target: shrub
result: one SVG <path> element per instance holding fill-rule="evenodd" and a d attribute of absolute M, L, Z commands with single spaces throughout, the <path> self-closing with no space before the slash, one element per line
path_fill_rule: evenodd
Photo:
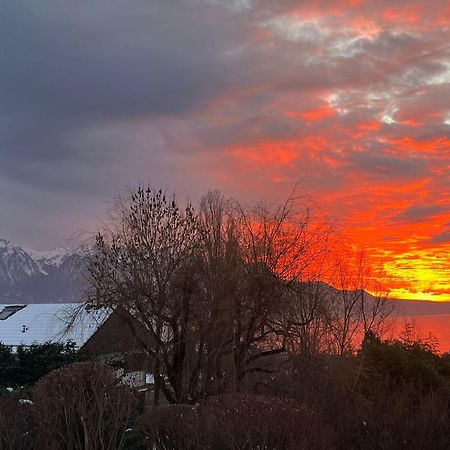
<path fill-rule="evenodd" d="M 220 448 L 227 449 L 275 449 L 282 450 L 321 449 L 330 448 L 329 432 L 327 433 L 326 426 L 315 412 L 295 400 L 257 396 L 243 395 L 239 396 L 219 396 L 207 400 L 200 410 L 202 423 L 207 433 L 206 440 L 209 444 L 210 449 Z"/>
<path fill-rule="evenodd" d="M 136 405 L 135 398 L 130 389 L 119 381 L 113 369 L 107 365 L 89 362 L 73 364 L 65 368 L 54 371 L 37 383 L 33 391 L 34 411 L 39 426 L 48 442 L 47 448 L 74 450 L 79 449 L 93 450 L 100 449 L 117 449 L 122 448 L 126 429 Z"/>
<path fill-rule="evenodd" d="M 437 390 L 450 385 L 448 377 L 445 373 L 444 361 L 433 351 L 430 345 L 419 340 L 414 342 L 403 342 L 398 340 L 390 341 L 382 341 L 377 338 L 372 338 L 365 341 L 362 346 L 360 356 L 362 367 L 361 388 L 365 395 L 370 396 L 373 390 L 378 395 L 376 385 L 388 385 L 392 388 L 401 387 L 406 384 L 414 384 L 416 388 L 414 393 L 419 396 L 423 393 Z"/>
<path fill-rule="evenodd" d="M 149 448 L 191 450 L 248 450 L 252 449 L 269 450 L 277 449 L 282 450 L 323 449 L 330 448 L 331 442 L 325 426 L 317 415 L 293 400 L 244 395 L 227 396 L 212 397 L 197 407 L 182 405 L 171 405 L 155 408 L 140 419 L 140 425 L 149 442 Z"/>
<path fill-rule="evenodd" d="M 401 449 L 420 450 L 424 449 L 445 450 L 450 448 L 450 392 L 446 391 L 422 393 L 419 398 L 417 394 L 417 387 L 413 384 L 407 384 L 393 391 L 387 389 L 379 391 L 374 402 L 361 409 L 361 416 L 356 422 L 360 424 L 360 433 L 354 438 L 358 448 Z"/>
<path fill-rule="evenodd" d="M 24 401 L 17 396 L 12 396 L 0 400 L 0 449 L 5 450 L 28 450 L 32 448 L 32 443 L 35 438 L 35 423 L 32 411 L 32 406 L 30 400 Z"/>
<path fill-rule="evenodd" d="M 13 352 L 11 347 L 0 343 L 0 390 L 9 387 L 15 388 L 26 385 L 31 385 L 51 371 L 80 360 L 81 356 L 77 352 L 74 341 L 70 341 L 66 343 L 52 342 L 48 342 L 41 344 L 33 344 L 29 346 L 18 346 L 17 351 Z"/>
<path fill-rule="evenodd" d="M 192 450 L 201 448 L 201 435 L 200 431 L 201 425 L 197 407 L 189 405 L 165 405 L 156 407 L 139 418 L 138 423 L 139 428 L 143 433 L 147 440 L 148 448 L 162 450 Z"/>
<path fill-rule="evenodd" d="M 8 387 L 11 379 L 11 373 L 15 365 L 15 359 L 11 346 L 8 346 L 0 342 L 0 388 L 4 388 Z"/>
<path fill-rule="evenodd" d="M 14 374 L 15 378 L 10 382 L 22 385 L 32 384 L 52 371 L 68 365 L 79 360 L 80 356 L 77 352 L 75 342 L 70 341 L 66 343 L 54 342 L 46 342 L 42 344 L 33 344 L 29 346 L 18 346 L 16 355 L 17 361 L 17 367 Z"/>

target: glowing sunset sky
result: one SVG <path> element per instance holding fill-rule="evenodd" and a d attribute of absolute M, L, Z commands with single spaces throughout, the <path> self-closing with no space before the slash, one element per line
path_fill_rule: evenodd
<path fill-rule="evenodd" d="M 245 202 L 282 200 L 296 183 L 335 224 L 366 249 L 373 263 L 388 274 L 393 297 L 450 300 L 450 3 L 446 0 L 321 0 L 91 0 L 87 2 L 40 0 L 13 0 L 0 5 L 0 39 L 2 50 L 0 87 L 0 236 L 37 248 L 55 247 L 80 229 L 95 229 L 109 207 L 108 200 L 128 186 L 147 181 L 196 200 L 206 189 L 217 188 Z"/>

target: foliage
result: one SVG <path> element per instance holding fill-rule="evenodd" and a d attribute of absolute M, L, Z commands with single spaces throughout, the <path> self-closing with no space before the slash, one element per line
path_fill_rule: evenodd
<path fill-rule="evenodd" d="M 89 362 L 80 362 L 52 372 L 37 383 L 33 391 L 34 413 L 40 429 L 48 443 L 46 448 L 53 449 L 82 450 L 119 449 L 123 447 L 127 427 L 136 408 L 136 399 L 128 387 L 120 382 L 114 370 L 107 365 Z"/>
<path fill-rule="evenodd" d="M 361 402 L 357 404 L 357 408 L 353 416 L 353 420 L 360 425 L 353 438 L 353 445 L 357 448 L 406 449 L 420 450 L 427 449 L 444 450 L 450 448 L 450 390 L 446 388 L 435 391 L 424 392 L 415 379 L 415 383 L 405 383 L 393 390 L 390 386 L 373 385 L 369 403 Z"/>
<path fill-rule="evenodd" d="M 198 406 L 176 405 L 161 406 L 150 411 L 140 419 L 140 425 L 148 439 L 149 448 L 168 449 L 181 449 L 230 450 L 234 449 L 249 450 L 257 448 L 263 450 L 325 449 L 330 447 L 330 434 L 327 427 L 313 411 L 293 400 L 246 395 L 232 396 L 227 395 L 212 397 Z"/>
<path fill-rule="evenodd" d="M 145 436 L 149 448 L 157 448 L 161 450 L 177 449 L 184 450 L 199 448 L 202 440 L 202 436 L 200 436 L 200 420 L 198 414 L 197 407 L 190 405 L 165 405 L 154 407 L 138 419 L 138 428 Z"/>
<path fill-rule="evenodd" d="M 32 402 L 19 400 L 17 395 L 0 401 L 0 448 L 59 449 L 139 449 L 182 450 L 319 449 L 332 448 L 337 450 L 360 449 L 447 449 L 450 445 L 450 380 L 448 355 L 440 356 L 416 343 L 412 345 L 399 341 L 384 341 L 369 333 L 358 355 L 294 355 L 275 373 L 254 372 L 251 382 L 242 386 L 246 393 L 205 397 L 196 405 L 181 404 L 152 407 L 139 418 L 137 404 L 129 389 L 120 383 L 109 366 L 90 363 L 79 363 L 54 371 L 38 382 L 33 392 Z"/>
<path fill-rule="evenodd" d="M 14 372 L 17 365 L 15 356 L 12 351 L 12 348 L 0 342 L 0 397 L 2 392 L 6 392 L 5 389 L 11 386 L 11 383 L 15 379 Z"/>
<path fill-rule="evenodd" d="M 52 342 L 48 342 L 41 344 L 33 344 L 29 346 L 19 346 L 14 353 L 10 347 L 0 343 L 0 388 L 15 388 L 32 384 L 53 370 L 80 360 L 81 356 L 77 352 L 74 341 L 70 341 L 66 343 Z"/>
<path fill-rule="evenodd" d="M 29 401 L 24 401 L 18 395 L 14 395 L 7 398 L 0 399 L 0 448 L 3 450 L 28 450 L 33 448 L 33 443 L 36 439 L 35 430 L 36 432 L 36 425 L 32 410 L 32 406 Z"/>
<path fill-rule="evenodd" d="M 446 373 L 448 366 L 443 358 L 439 357 L 430 341 L 421 339 L 413 341 L 404 339 L 383 341 L 376 336 L 369 334 L 364 341 L 360 353 L 363 375 L 361 381 L 363 385 L 385 384 L 393 388 L 407 384 L 415 384 L 417 388 L 426 391 L 435 390 L 441 387 L 450 386 L 450 380 Z"/>

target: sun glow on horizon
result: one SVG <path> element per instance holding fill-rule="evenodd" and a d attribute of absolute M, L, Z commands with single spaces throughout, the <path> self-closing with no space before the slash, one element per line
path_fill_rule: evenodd
<path fill-rule="evenodd" d="M 390 261 L 384 263 L 384 269 L 392 281 L 391 297 L 409 300 L 425 300 L 441 302 L 442 301 L 450 301 L 450 283 L 448 282 L 449 272 L 449 261 L 441 260 L 443 259 L 429 250 L 427 251 L 418 251 L 415 253 L 409 253 L 405 255 L 399 255 Z"/>

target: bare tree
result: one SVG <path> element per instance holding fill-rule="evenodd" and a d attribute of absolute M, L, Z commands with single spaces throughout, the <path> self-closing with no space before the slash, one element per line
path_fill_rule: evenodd
<path fill-rule="evenodd" d="M 225 334 L 219 347 L 214 349 L 214 355 L 220 354 L 231 368 L 227 375 L 232 378 L 227 380 L 233 390 L 239 390 L 241 382 L 247 373 L 269 370 L 262 363 L 265 358 L 285 352 L 289 344 L 289 338 L 294 328 L 312 322 L 318 299 L 308 305 L 308 314 L 300 318 L 294 312 L 294 306 L 305 301 L 302 296 L 306 279 L 310 282 L 326 253 L 329 227 L 313 226 L 309 212 L 293 194 L 284 204 L 275 208 L 260 204 L 253 208 L 246 208 L 234 201 L 222 199 L 218 193 L 210 193 L 202 200 L 201 216 L 208 232 L 206 241 L 208 250 L 204 259 L 210 272 L 215 274 L 209 290 L 214 293 L 216 300 L 211 303 L 216 307 L 222 304 L 222 312 L 219 316 L 223 322 Z M 210 248 L 216 249 L 214 258 L 210 258 Z M 227 269 L 217 271 L 217 266 Z M 222 249 L 218 254 L 217 249 Z"/>
<path fill-rule="evenodd" d="M 117 311 L 126 311 L 123 316 L 152 362 L 155 381 L 155 397 L 157 402 L 160 388 L 171 402 L 186 400 L 187 393 L 183 382 L 183 367 L 188 349 L 190 326 L 190 308 L 192 301 L 192 279 L 188 276 L 200 237 L 196 215 L 193 207 L 189 204 L 181 211 L 174 198 L 167 198 L 164 192 L 140 187 L 132 192 L 129 199 L 120 203 L 119 220 L 109 229 L 97 235 L 94 255 L 89 266 L 89 277 L 94 291 L 88 300 L 102 306 L 109 306 Z M 141 326 L 145 326 L 146 334 L 142 333 Z"/>
<path fill-rule="evenodd" d="M 347 353 L 351 353 L 360 341 L 369 333 L 382 334 L 390 316 L 393 311 L 393 304 L 388 302 L 388 293 L 379 281 L 375 287 L 375 281 L 372 276 L 365 255 L 363 251 L 355 251 L 349 247 L 340 248 L 335 265 L 335 271 L 331 281 L 336 289 L 333 294 L 329 296 L 326 318 L 330 335 L 331 350 L 342 356 Z M 372 290 L 374 295 L 370 294 L 367 290 Z"/>
<path fill-rule="evenodd" d="M 155 402 L 160 389 L 170 402 L 192 401 L 203 392 L 239 391 L 241 382 L 247 373 L 266 370 L 260 363 L 264 358 L 286 351 L 290 331 L 313 320 L 317 299 L 308 306 L 309 314 L 299 320 L 299 316 L 291 313 L 294 302 L 302 302 L 303 282 L 311 279 L 312 267 L 323 259 L 327 245 L 328 227 L 312 227 L 309 212 L 293 194 L 282 206 L 272 208 L 261 204 L 253 208 L 246 208 L 216 192 L 210 192 L 203 198 L 197 211 L 189 204 L 181 210 L 173 197 L 168 199 L 163 192 L 141 187 L 120 203 L 119 216 L 113 226 L 97 236 L 94 254 L 88 270 L 93 290 L 88 302 L 110 307 L 121 313 L 150 359 L 155 377 Z"/>
<path fill-rule="evenodd" d="M 328 301 L 330 286 L 318 280 L 300 282 L 293 292 L 287 313 L 289 324 L 289 351 L 292 353 L 306 355 L 316 355 L 328 349 L 326 346 L 328 329 L 326 318 L 328 314 L 327 308 L 329 305 Z"/>
<path fill-rule="evenodd" d="M 334 289 L 322 281 L 329 264 L 332 233 L 326 223 L 314 221 L 300 199 L 293 194 L 282 205 L 273 207 L 263 204 L 248 208 L 215 192 L 207 192 L 196 209 L 191 204 L 181 209 L 173 196 L 169 198 L 161 191 L 141 187 L 131 192 L 129 198 L 120 203 L 119 216 L 110 228 L 98 235 L 89 270 L 93 290 L 88 302 L 113 308 L 127 323 L 150 360 L 155 379 L 155 403 L 161 391 L 170 402 L 191 402 L 203 394 L 240 390 L 247 373 L 274 371 L 263 361 L 287 351 L 317 353 L 330 343 L 338 354 L 351 350 L 356 332 L 373 330 L 380 325 L 384 310 L 384 301 L 368 303 L 365 297 L 366 268 L 362 257 L 353 261 L 340 259 L 334 267 Z"/>

